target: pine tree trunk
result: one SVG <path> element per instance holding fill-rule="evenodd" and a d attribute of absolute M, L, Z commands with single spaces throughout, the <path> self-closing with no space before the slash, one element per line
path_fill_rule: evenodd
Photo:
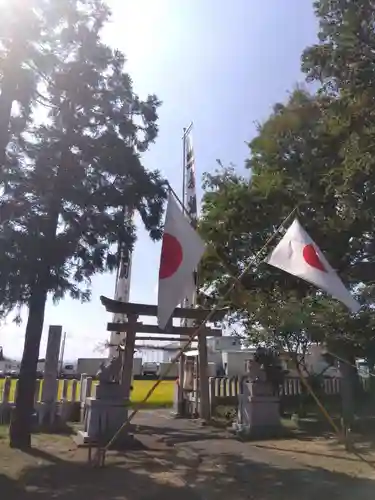
<path fill-rule="evenodd" d="M 38 284 L 33 288 L 29 306 L 29 312 L 26 330 L 24 348 L 19 377 L 16 404 L 12 417 L 10 428 L 10 446 L 14 448 L 23 449 L 31 448 L 31 439 L 32 415 L 34 411 L 34 399 L 36 376 L 40 345 L 42 333 L 47 295 L 47 289 Z"/>
<path fill-rule="evenodd" d="M 34 398 L 36 382 L 37 367 L 47 299 L 48 293 L 48 282 L 50 274 L 51 262 L 50 263 L 51 255 L 50 250 L 53 246 L 56 235 L 59 214 L 60 200 L 54 199 L 54 206 L 50 208 L 50 221 L 43 247 L 46 253 L 41 255 L 41 261 L 39 264 L 39 268 L 36 272 L 36 278 L 30 291 L 29 312 L 26 330 L 24 347 L 20 370 L 15 410 L 12 415 L 10 430 L 10 446 L 14 448 L 23 449 L 31 448 L 32 417 L 34 410 Z"/>

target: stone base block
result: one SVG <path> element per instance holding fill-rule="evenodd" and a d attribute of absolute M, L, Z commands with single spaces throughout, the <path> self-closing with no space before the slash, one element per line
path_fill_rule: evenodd
<path fill-rule="evenodd" d="M 107 441 L 102 440 L 98 441 L 94 438 L 89 436 L 89 434 L 85 431 L 81 430 L 72 438 L 77 445 L 82 447 L 92 445 L 106 445 L 112 437 L 111 435 Z M 111 449 L 119 449 L 128 448 L 133 449 L 135 446 L 135 440 L 134 435 L 127 431 L 124 431 L 124 433 L 121 433 L 121 437 L 117 438 L 115 442 L 111 447 Z"/>
<path fill-rule="evenodd" d="M 127 420 L 128 415 L 127 400 L 103 400 L 92 398 L 87 398 L 86 403 L 84 423 L 84 429 L 77 437 L 77 444 L 97 443 L 104 444 L 113 438 L 113 437 Z M 124 441 L 129 440 L 129 429 L 123 429 L 117 438 L 115 445 L 119 445 Z"/>
<path fill-rule="evenodd" d="M 239 395 L 239 405 L 237 421 L 233 425 L 232 430 L 238 434 L 245 437 L 255 439 L 259 438 L 273 437 L 280 434 L 282 428 L 280 420 L 279 407 L 279 399 L 272 396 L 251 396 Z"/>
<path fill-rule="evenodd" d="M 269 396 L 254 396 L 250 397 L 243 395 L 239 395 L 238 423 L 251 426 L 274 426 L 280 424 L 279 404 L 279 400 L 277 397 Z"/>
<path fill-rule="evenodd" d="M 96 442 L 92 439 L 91 439 L 86 431 L 79 430 L 77 433 L 73 438 L 74 442 L 78 445 L 76 446 L 84 446 L 92 444 L 96 444 Z"/>
<path fill-rule="evenodd" d="M 38 419 L 38 425 L 43 426 L 53 426 L 58 419 L 58 412 L 59 408 L 57 402 L 51 403 L 40 402 L 35 405 L 35 407 Z"/>

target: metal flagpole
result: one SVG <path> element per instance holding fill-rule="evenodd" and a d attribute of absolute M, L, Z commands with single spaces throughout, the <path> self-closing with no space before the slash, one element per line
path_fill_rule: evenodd
<path fill-rule="evenodd" d="M 187 199 L 186 192 L 187 181 L 186 183 L 187 149 L 186 140 L 188 135 L 192 129 L 193 123 L 191 122 L 188 127 L 183 129 L 182 144 L 183 142 L 182 175 L 182 203 L 185 211 L 187 210 L 186 203 Z M 177 405 L 176 412 L 177 416 L 183 416 L 184 411 L 183 407 L 184 403 L 183 392 L 184 381 L 185 365 L 185 357 L 182 355 L 179 360 L 178 378 L 177 397 Z M 184 343 L 181 339 L 180 344 L 180 349 L 183 349 Z M 186 305 L 186 298 L 181 305 Z M 181 324 L 184 325 L 184 321 L 182 319 Z"/>
<path fill-rule="evenodd" d="M 182 139 L 183 143 L 183 153 L 182 172 L 182 203 L 185 208 L 185 179 L 186 173 L 185 175 L 186 155 L 186 128 L 184 128 L 183 131 L 183 135 Z"/>

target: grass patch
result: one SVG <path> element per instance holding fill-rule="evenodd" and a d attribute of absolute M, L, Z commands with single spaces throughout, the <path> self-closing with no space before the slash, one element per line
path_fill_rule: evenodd
<path fill-rule="evenodd" d="M 169 407 L 173 405 L 173 401 L 175 386 L 175 382 L 172 380 L 166 380 L 161 382 L 161 383 L 144 406 L 148 408 L 156 408 Z M 140 403 L 144 398 L 155 382 L 154 380 L 133 380 L 132 384 L 133 386 L 133 390 L 131 396 L 131 403 Z M 17 381 L 16 379 L 12 379 L 10 395 L 10 401 L 14 402 L 15 393 Z M 68 380 L 68 400 L 72 400 L 72 396 L 73 380 Z M 62 394 L 62 387 L 63 381 L 59 380 L 58 399 L 60 399 Z M 0 401 L 2 398 L 4 379 L 0 379 Z M 78 382 L 76 397 L 79 398 L 79 384 Z M 40 391 L 39 398 L 41 395 L 42 386 L 43 380 L 40 386 Z"/>
<path fill-rule="evenodd" d="M 172 406 L 173 402 L 175 387 L 175 382 L 170 380 L 162 381 L 148 401 L 148 406 L 158 407 L 165 407 Z M 144 399 L 148 392 L 155 383 L 155 381 L 151 380 L 134 380 L 132 384 L 133 386 L 133 390 L 131 396 L 131 403 L 139 403 Z"/>

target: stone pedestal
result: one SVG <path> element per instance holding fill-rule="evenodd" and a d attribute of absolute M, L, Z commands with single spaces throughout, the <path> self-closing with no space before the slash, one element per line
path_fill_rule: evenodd
<path fill-rule="evenodd" d="M 105 444 L 109 442 L 126 421 L 128 416 L 128 399 L 122 398 L 122 386 L 115 383 L 101 383 L 96 386 L 95 397 L 86 398 L 84 413 L 84 427 L 83 431 L 79 431 L 75 440 L 78 445 L 91 444 Z M 129 429 L 123 429 L 113 444 L 114 447 L 121 447 L 129 441 Z"/>
<path fill-rule="evenodd" d="M 279 435 L 281 428 L 279 409 L 279 398 L 272 395 L 271 387 L 267 383 L 248 382 L 243 384 L 243 393 L 239 395 L 239 403 L 237 420 L 233 425 L 233 429 L 237 434 L 250 439 L 258 439 L 272 437 Z"/>
<path fill-rule="evenodd" d="M 84 426 L 84 430 L 78 432 L 76 440 L 77 444 L 105 444 L 111 440 L 115 434 L 121 427 L 127 419 L 128 415 L 127 401 L 112 400 L 103 400 L 92 398 L 87 398 L 86 403 Z M 120 446 L 127 442 L 129 438 L 128 429 L 124 429 L 116 439 L 113 446 Z"/>

